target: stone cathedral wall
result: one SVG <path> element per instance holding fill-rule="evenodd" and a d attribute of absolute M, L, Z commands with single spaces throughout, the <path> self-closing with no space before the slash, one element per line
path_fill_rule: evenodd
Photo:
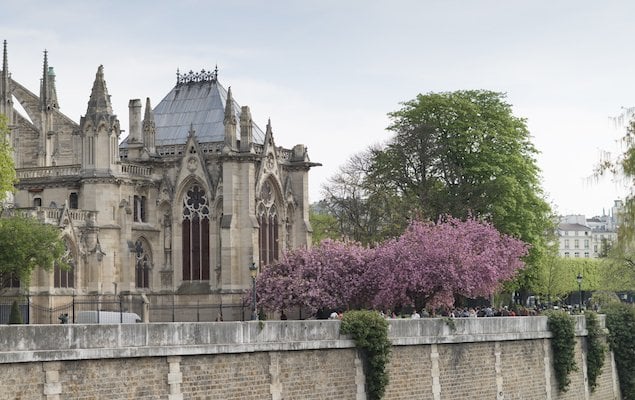
<path fill-rule="evenodd" d="M 0 326 L 0 399 L 346 399 L 365 400 L 364 377 L 361 359 L 351 339 L 339 334 L 339 321 L 266 321 L 258 322 L 183 323 L 162 323 L 119 325 L 46 325 Z M 393 343 L 392 357 L 388 369 L 390 380 L 384 399 L 494 399 L 498 400 L 529 399 L 620 399 L 612 353 L 608 353 L 597 389 L 591 393 L 585 380 L 586 370 L 584 338 L 586 334 L 583 318 L 578 317 L 576 323 L 576 360 L 579 371 L 572 373 L 570 389 L 564 393 L 558 392 L 551 362 L 550 334 L 547 329 L 546 317 L 503 317 L 499 318 L 456 319 L 454 330 L 442 319 L 390 320 L 390 337 Z"/>

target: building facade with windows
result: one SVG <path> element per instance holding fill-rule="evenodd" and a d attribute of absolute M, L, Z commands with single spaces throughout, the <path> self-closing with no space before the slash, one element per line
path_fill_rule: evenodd
<path fill-rule="evenodd" d="M 567 258 L 572 257 L 577 258 L 581 257 L 588 258 L 592 257 L 591 248 L 592 239 L 591 230 L 588 226 L 576 223 L 560 223 L 557 231 L 559 238 L 560 245 L 559 248 L 560 256 Z"/>
<path fill-rule="evenodd" d="M 559 242 L 559 256 L 567 258 L 596 258 L 605 256 L 612 243 L 617 240 L 617 230 L 619 225 L 618 216 L 623 202 L 616 200 L 610 214 L 606 214 L 588 219 L 583 215 L 569 215 L 562 217 L 556 232 Z"/>
<path fill-rule="evenodd" d="M 238 105 L 231 92 L 220 83 L 218 70 L 178 73 L 175 85 L 155 108 L 147 98 L 144 108 L 140 99 L 129 100 L 129 135 L 122 139 L 118 117 L 113 112 L 102 65 L 97 70 L 85 115 L 77 122 L 60 112 L 53 71 L 45 51 L 39 96 L 11 78 L 9 70 L 7 44 L 5 40 L 0 85 L 0 113 L 8 116 L 18 181 L 12 203 L 5 213 L 17 212 L 30 213 L 45 222 L 58 225 L 66 243 L 72 270 L 36 271 L 29 288 L 21 288 L 31 293 L 65 293 L 122 294 L 166 293 L 208 295 L 211 301 L 229 304 L 241 301 L 244 291 L 251 286 L 249 267 L 253 263 L 260 268 L 276 260 L 284 250 L 311 245 L 311 228 L 309 223 L 308 174 L 310 168 L 319 164 L 311 162 L 304 144 L 286 148 L 276 146 L 270 121 L 264 131 L 252 120 L 249 107 Z M 25 113 L 13 107 L 18 101 Z"/>

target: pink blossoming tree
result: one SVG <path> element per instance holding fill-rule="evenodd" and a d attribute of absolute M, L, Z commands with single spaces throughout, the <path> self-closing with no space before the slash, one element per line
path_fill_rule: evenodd
<path fill-rule="evenodd" d="M 299 249 L 286 253 L 280 261 L 265 268 L 257 280 L 258 305 L 270 311 L 300 307 L 313 313 L 320 309 L 327 309 L 341 308 L 345 309 L 364 308 L 370 297 L 369 293 L 364 293 L 363 278 L 373 251 L 352 242 L 341 242 L 328 239 L 310 249 Z"/>
<path fill-rule="evenodd" d="M 499 233 L 491 224 L 472 219 L 464 221 L 452 218 L 447 218 L 435 224 L 416 221 L 412 223 L 403 235 L 396 239 L 384 243 L 375 250 L 375 255 L 368 269 L 372 280 L 379 283 L 372 302 L 373 307 L 388 308 L 412 305 L 419 309 L 424 306 L 436 307 L 442 305 L 453 306 L 455 294 L 471 298 L 491 295 L 501 283 L 512 278 L 524 265 L 521 258 L 527 254 L 528 246 L 520 240 Z"/>
<path fill-rule="evenodd" d="M 265 268 L 257 280 L 258 305 L 270 311 L 300 307 L 311 312 L 321 309 L 360 309 L 367 308 L 390 309 L 405 306 L 414 306 L 419 309 L 425 306 L 453 305 L 455 294 L 471 298 L 491 295 L 501 283 L 512 278 L 524 265 L 521 259 L 527 254 L 528 246 L 520 240 L 499 233 L 491 224 L 472 219 L 464 221 L 448 217 L 435 224 L 416 221 L 398 238 L 388 241 L 373 249 L 363 247 L 356 243 L 347 243 L 327 240 L 309 250 L 301 249 L 287 253 L 280 261 Z"/>

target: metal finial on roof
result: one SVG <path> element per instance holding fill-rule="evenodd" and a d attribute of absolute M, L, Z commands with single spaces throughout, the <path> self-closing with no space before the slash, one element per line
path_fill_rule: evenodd
<path fill-rule="evenodd" d="M 218 66 L 216 63 L 214 71 L 214 76 L 215 74 L 216 79 L 218 79 Z"/>
<path fill-rule="evenodd" d="M 179 84 L 180 80 L 180 70 L 177 66 L 176 74 L 177 80 L 177 85 Z"/>
<path fill-rule="evenodd" d="M 187 73 L 181 74 L 177 72 L 177 86 L 189 84 L 195 84 L 207 82 L 217 82 L 217 69 L 213 71 L 207 71 L 203 69 L 199 72 L 195 72 L 191 70 Z"/>

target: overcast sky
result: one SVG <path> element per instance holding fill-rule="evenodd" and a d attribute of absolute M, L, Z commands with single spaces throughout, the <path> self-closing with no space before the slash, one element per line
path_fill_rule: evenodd
<path fill-rule="evenodd" d="M 505 92 L 517 116 L 525 117 L 540 155 L 538 160 L 547 199 L 559 214 L 599 215 L 627 193 L 625 184 L 606 179 L 597 183 L 589 178 L 603 151 L 620 152 L 617 141 L 623 132 L 608 121 L 635 104 L 635 66 L 633 52 L 635 1 L 486 1 L 368 0 L 274 1 L 82 1 L 58 0 L 54 2 L 1 0 L 0 38 L 9 41 L 9 68 L 15 79 L 38 94 L 44 48 L 49 51 L 49 65 L 55 68 L 60 111 L 77 121 L 84 114 L 97 67 L 103 63 L 109 93 L 123 129 L 128 130 L 128 99 L 150 97 L 154 106 L 174 87 L 177 67 L 183 71 L 219 68 L 219 79 L 225 87 L 231 86 L 238 104 L 250 106 L 254 121 L 263 128 L 271 117 L 276 144 L 289 148 L 298 143 L 307 144 L 311 160 L 324 165 L 310 171 L 310 201 L 321 198 L 321 187 L 351 155 L 389 138 L 387 113 L 421 93 L 467 89 L 484 89 Z"/>

